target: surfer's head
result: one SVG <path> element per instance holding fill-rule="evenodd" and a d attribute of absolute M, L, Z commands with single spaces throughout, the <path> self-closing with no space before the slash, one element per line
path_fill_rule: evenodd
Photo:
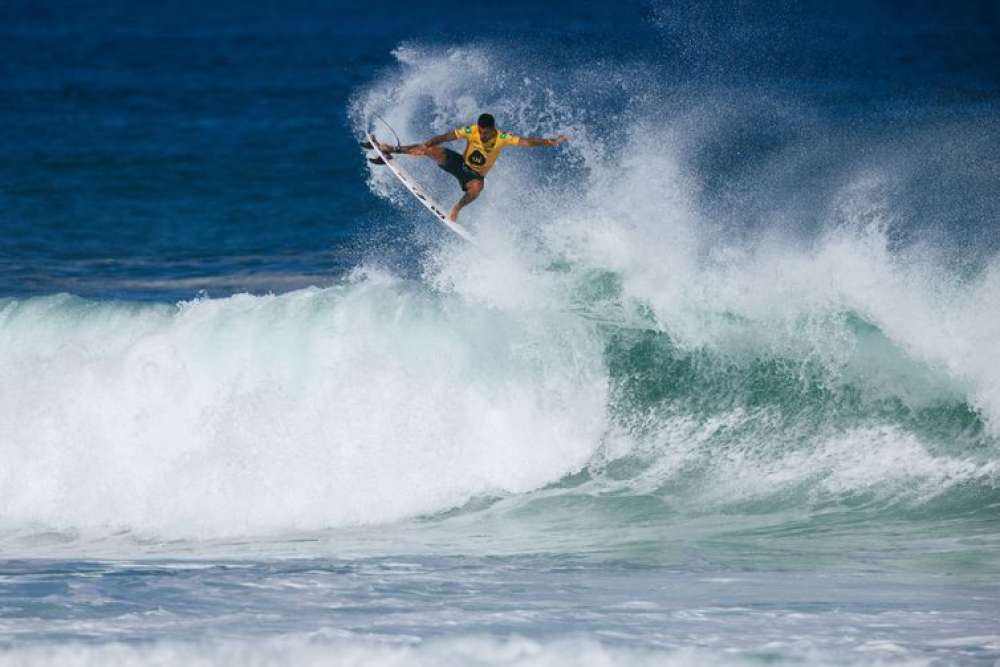
<path fill-rule="evenodd" d="M 478 117 L 477 122 L 481 138 L 487 141 L 491 140 L 496 134 L 496 125 L 494 116 L 488 113 L 483 113 Z"/>

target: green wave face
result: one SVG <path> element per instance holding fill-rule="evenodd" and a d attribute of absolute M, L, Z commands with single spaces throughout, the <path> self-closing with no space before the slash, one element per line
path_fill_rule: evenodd
<path fill-rule="evenodd" d="M 587 467 L 532 495 L 469 506 L 470 516 L 521 521 L 529 534 L 558 535 L 582 551 L 684 563 L 694 556 L 741 566 L 765 562 L 793 568 L 822 560 L 852 568 L 885 546 L 898 550 L 898 556 L 878 556 L 885 567 L 925 567 L 946 562 L 960 571 L 991 572 L 1000 569 L 995 547 L 1000 505 L 1000 470 L 996 430 L 965 384 L 945 367 L 917 358 L 858 312 L 834 310 L 811 312 L 779 328 L 733 312 L 684 312 L 715 333 L 707 342 L 693 346 L 671 334 L 671 320 L 659 318 L 647 304 L 627 299 L 621 277 L 611 272 L 586 272 L 573 283 L 575 309 L 600 332 L 609 380 L 609 426 Z"/>

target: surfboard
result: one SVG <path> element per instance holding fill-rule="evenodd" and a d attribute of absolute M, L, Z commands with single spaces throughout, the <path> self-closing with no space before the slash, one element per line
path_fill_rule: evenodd
<path fill-rule="evenodd" d="M 367 136 L 367 141 L 384 164 L 418 201 L 422 204 L 443 224 L 451 231 L 471 243 L 475 243 L 475 239 L 465 227 L 449 219 L 444 208 L 429 195 L 410 175 L 389 156 L 383 153 L 380 149 L 377 140 L 369 130 Z"/>

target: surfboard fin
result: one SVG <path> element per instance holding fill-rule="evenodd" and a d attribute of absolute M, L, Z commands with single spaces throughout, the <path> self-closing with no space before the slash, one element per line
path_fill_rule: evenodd
<path fill-rule="evenodd" d="M 381 157 L 377 157 L 375 158 L 369 158 L 369 162 L 376 165 L 382 165 L 386 164 L 385 159 L 384 161 Z M 390 159 L 392 158 L 387 158 Z"/>

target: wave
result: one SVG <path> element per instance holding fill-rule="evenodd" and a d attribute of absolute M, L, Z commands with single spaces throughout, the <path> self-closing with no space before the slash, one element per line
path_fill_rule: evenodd
<path fill-rule="evenodd" d="M 5 424 L 0 488 L 8 527 L 36 525 L 61 529 L 124 529 L 142 535 L 200 539 L 385 523 L 460 507 L 477 498 L 518 496 L 555 485 L 574 498 L 620 494 L 670 498 L 664 515 L 724 511 L 743 504 L 818 507 L 867 495 L 895 506 L 919 506 L 954 493 L 995 489 L 999 473 L 994 434 L 961 383 L 938 367 L 913 358 L 878 329 L 854 316 L 814 318 L 807 347 L 793 328 L 779 344 L 733 313 L 711 314 L 726 322 L 727 335 L 695 346 L 659 328 L 654 310 L 625 304 L 624 282 L 612 275 L 548 268 L 503 281 L 509 291 L 502 301 L 483 293 L 459 295 L 454 279 L 436 290 L 374 270 L 358 271 L 340 286 L 278 295 L 201 299 L 176 305 L 92 302 L 66 295 L 5 302 L 0 309 L 0 420 Z M 481 260 L 483 271 L 501 273 L 508 259 Z M 843 354 L 833 358 L 817 353 L 823 339 Z"/>
<path fill-rule="evenodd" d="M 716 89 L 667 93 L 638 65 L 551 67 L 529 54 L 501 55 L 489 47 L 439 49 L 410 44 L 396 50 L 398 65 L 356 95 L 349 114 L 357 130 L 377 111 L 409 141 L 467 122 L 481 110 L 492 110 L 504 127 L 528 134 L 568 133 L 574 138 L 565 152 L 511 151 L 496 168 L 483 197 L 463 213 L 482 241 L 477 248 L 445 240 L 385 174 L 372 170 L 371 188 L 412 213 L 406 239 L 423 248 L 416 281 L 382 265 L 377 256 L 332 287 L 165 304 L 90 301 L 66 295 L 0 302 L 0 493 L 6 526 L 128 530 L 146 536 L 205 538 L 383 524 L 460 508 L 476 513 L 478 499 L 512 498 L 495 512 L 547 507 L 560 495 L 584 502 L 621 496 L 664 516 L 805 508 L 931 516 L 996 508 L 1000 425 L 1000 259 L 989 244 L 971 249 L 918 216 L 912 194 L 928 184 L 915 159 L 921 128 L 896 126 L 912 140 L 901 154 L 873 127 L 866 139 L 882 148 L 845 159 L 858 144 L 794 105 L 755 98 L 722 104 Z M 786 139 L 727 138 L 736 123 L 762 120 L 779 107 Z M 437 169 L 416 161 L 412 169 L 445 198 L 454 195 Z M 807 189 L 803 171 L 820 183 Z"/>

